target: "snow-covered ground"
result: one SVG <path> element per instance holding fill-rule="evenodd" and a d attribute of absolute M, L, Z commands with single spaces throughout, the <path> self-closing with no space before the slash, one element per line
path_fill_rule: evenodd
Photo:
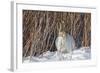
<path fill-rule="evenodd" d="M 45 62 L 54 61 L 62 61 L 75 60 L 86 60 L 91 58 L 91 48 L 87 47 L 81 47 L 81 48 L 73 50 L 73 52 L 71 53 L 63 54 L 59 53 L 56 51 L 57 52 L 52 52 L 48 51 L 44 53 L 42 53 L 44 54 L 37 57 L 34 57 L 34 55 L 30 61 L 30 56 L 23 58 L 24 63 L 31 62 L 43 62 L 47 61 Z"/>

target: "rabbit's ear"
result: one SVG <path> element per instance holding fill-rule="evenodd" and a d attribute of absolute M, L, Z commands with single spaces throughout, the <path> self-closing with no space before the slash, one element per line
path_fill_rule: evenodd
<path fill-rule="evenodd" d="M 65 23 L 65 21 L 63 19 L 61 22 L 61 27 L 62 31 L 64 31 Z"/>
<path fill-rule="evenodd" d="M 59 35 L 60 30 L 61 32 L 61 27 L 59 23 L 57 23 L 57 32 Z"/>
<path fill-rule="evenodd" d="M 61 31 L 62 27 L 61 22 L 60 24 L 59 33 Z"/>
<path fill-rule="evenodd" d="M 59 26 L 57 22 L 57 32 L 59 32 Z"/>

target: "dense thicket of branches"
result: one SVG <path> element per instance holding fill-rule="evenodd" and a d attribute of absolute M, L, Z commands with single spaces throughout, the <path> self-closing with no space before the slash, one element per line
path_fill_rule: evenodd
<path fill-rule="evenodd" d="M 23 10 L 23 56 L 25 57 L 29 55 L 31 56 L 34 55 L 34 56 L 39 55 L 46 51 L 50 50 L 51 51 L 55 51 L 57 50 L 55 46 L 55 40 L 57 36 L 58 32 L 58 31 L 61 27 L 61 30 L 66 32 L 67 33 L 68 33 L 74 37 L 76 45 L 76 47 L 86 46 L 90 46 L 91 44 L 91 14 L 89 13 L 84 13 L 68 12 L 60 12 L 44 11 L 39 11 L 27 10 Z"/>

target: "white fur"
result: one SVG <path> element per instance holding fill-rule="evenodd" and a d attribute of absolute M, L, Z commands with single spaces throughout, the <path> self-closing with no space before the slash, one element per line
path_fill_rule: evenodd
<path fill-rule="evenodd" d="M 72 52 L 72 51 L 75 47 L 75 42 L 72 36 L 68 34 L 66 35 L 68 36 L 62 37 L 63 36 L 58 36 L 55 42 L 57 50 L 62 53 L 68 53 Z"/>

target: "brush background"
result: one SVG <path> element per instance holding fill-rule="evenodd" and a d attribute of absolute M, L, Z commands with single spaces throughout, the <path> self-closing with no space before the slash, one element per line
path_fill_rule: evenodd
<path fill-rule="evenodd" d="M 90 47 L 91 45 L 91 13 L 74 12 L 65 12 L 49 11 L 43 11 L 27 10 L 23 10 L 23 19 L 22 17 L 23 21 L 23 56 L 25 57 L 30 55 L 34 55 L 34 56 L 42 54 L 44 52 L 48 51 L 48 50 L 52 51 L 56 51 L 57 50 L 55 46 L 55 41 L 57 37 L 59 29 L 60 31 L 64 31 L 69 34 L 72 35 L 75 41 L 75 45 L 78 49 L 79 48 L 83 46 L 86 47 Z"/>
<path fill-rule="evenodd" d="M 43 1 L 39 0 L 32 0 L 35 4 L 36 2 L 39 3 L 54 3 L 52 4 L 61 3 L 67 3 L 64 1 L 68 1 L 69 3 L 73 3 L 79 5 L 79 6 L 82 5 L 93 6 L 97 7 L 97 25 L 94 26 L 96 26 L 95 35 L 94 35 L 96 47 L 98 50 L 97 54 L 98 58 L 97 66 L 95 67 L 85 67 L 71 68 L 55 69 L 51 70 L 53 69 L 41 70 L 42 69 L 38 70 L 30 71 L 24 71 L 19 73 L 34 73 L 32 72 L 37 73 L 67 73 L 65 72 L 72 73 L 100 73 L 100 49 L 99 50 L 100 46 L 100 19 L 99 21 L 100 17 L 100 1 L 98 0 L 58 0 L 60 1 L 56 0 L 41 0 Z M 10 70 L 10 57 L 11 49 L 10 45 L 11 41 L 10 35 L 11 37 L 11 30 L 10 32 L 11 27 L 10 20 L 11 15 L 10 12 L 10 1 L 12 0 L 0 0 L 0 35 L 1 33 L 0 38 L 0 73 L 13 73 Z M 30 1 L 28 0 L 24 0 L 25 1 Z M 18 73 L 20 72 L 16 72 L 14 73 Z M 19 0 L 21 1 L 23 1 L 21 0 Z"/>

